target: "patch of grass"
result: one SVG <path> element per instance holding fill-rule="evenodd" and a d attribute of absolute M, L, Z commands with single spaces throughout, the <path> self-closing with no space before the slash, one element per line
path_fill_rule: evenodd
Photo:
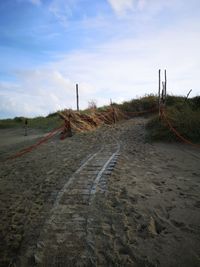
<path fill-rule="evenodd" d="M 123 112 L 133 112 L 144 111 L 149 110 L 156 107 L 157 105 L 157 96 L 152 94 L 148 95 L 145 95 L 145 96 L 138 99 L 133 99 L 130 101 L 126 101 L 121 104 L 117 105 Z"/>
<path fill-rule="evenodd" d="M 53 115 L 45 117 L 37 117 L 29 120 L 28 124 L 30 128 L 33 128 L 42 130 L 49 131 L 57 127 L 58 127 L 63 124 L 63 120 L 57 115 L 59 114 L 54 114 L 56 115 Z"/>
<path fill-rule="evenodd" d="M 200 97 L 191 98 L 187 100 L 183 97 L 172 96 L 168 96 L 166 104 L 167 108 L 166 109 L 166 114 L 173 127 L 185 138 L 195 143 L 200 143 Z M 147 126 L 148 133 L 147 138 L 149 140 L 156 140 L 177 141 L 181 140 L 172 132 L 164 121 L 159 119 L 158 115 L 155 115 L 150 121 Z"/>
<path fill-rule="evenodd" d="M 0 120 L 0 129 L 11 128 L 13 128 L 20 127 L 23 123 L 25 119 L 22 117 L 16 117 L 13 119 L 6 119 Z"/>
<path fill-rule="evenodd" d="M 60 118 L 57 113 L 52 113 L 54 114 L 51 114 L 46 117 L 40 117 L 32 118 L 28 118 L 28 128 L 44 130 L 42 131 L 48 131 L 52 130 L 52 129 L 60 126 L 63 122 Z M 25 118 L 23 117 L 17 117 L 13 119 L 8 119 L 0 120 L 0 129 L 13 128 L 23 128 L 25 124 Z"/>

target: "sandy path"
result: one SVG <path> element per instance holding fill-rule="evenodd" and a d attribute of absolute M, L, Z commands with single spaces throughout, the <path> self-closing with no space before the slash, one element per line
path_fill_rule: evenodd
<path fill-rule="evenodd" d="M 0 132 L 0 141 L 1 139 L 0 146 L 1 153 L 5 147 L 5 150 L 9 147 L 15 146 L 19 144 L 24 144 L 27 142 L 33 141 L 35 139 L 42 137 L 44 134 L 44 132 L 38 130 L 30 129 L 28 131 L 28 135 L 26 136 L 24 136 L 24 129 L 22 128 L 16 128 L 12 129 L 1 129 Z"/>
<path fill-rule="evenodd" d="M 12 129 L 0 129 L 0 161 L 4 160 L 8 157 L 15 154 L 17 152 L 34 144 L 39 140 L 48 134 L 43 131 L 36 129 L 28 129 L 28 134 L 26 137 L 24 134 L 24 129 L 22 128 L 16 128 Z"/>
<path fill-rule="evenodd" d="M 88 225 L 89 219 L 89 211 L 96 193 L 97 191 L 106 192 L 106 177 L 109 170 L 113 169 L 119 154 L 119 146 L 114 139 L 110 144 L 109 139 L 107 145 L 103 145 L 101 149 L 91 155 L 78 169 L 70 178 L 59 193 L 50 214 L 50 219 L 45 224 L 40 236 L 35 254 L 35 260 L 38 266 L 57 266 L 64 263 L 67 266 L 73 266 L 75 264 L 84 266 L 88 266 L 94 261 L 88 254 L 88 242 L 90 242 L 88 233 L 89 229 Z M 64 257 L 60 258 L 60 251 L 65 251 Z"/>
<path fill-rule="evenodd" d="M 137 120 L 137 123 L 131 122 L 125 125 L 126 131 L 120 139 L 122 143 L 122 147 L 120 159 L 114 172 L 108 181 L 108 192 L 105 197 L 99 195 L 96 201 L 96 206 L 93 211 L 94 223 L 100 227 L 92 232 L 95 237 L 94 249 L 96 256 L 96 262 L 97 266 L 187 266 L 200 266 L 200 230 L 199 226 L 200 220 L 199 202 L 200 182 L 200 154 L 198 150 L 191 149 L 183 145 L 169 145 L 157 144 L 151 145 L 144 142 L 144 121 Z M 99 210 L 103 210 L 102 214 Z"/>
<path fill-rule="evenodd" d="M 0 240 L 1 262 L 0 266 L 7 266 L 11 259 L 16 262 L 18 266 L 179 266 L 199 266 L 200 228 L 200 200 L 199 196 L 200 186 L 200 152 L 183 145 L 145 144 L 145 119 L 135 119 L 118 124 L 111 128 L 104 128 L 91 133 L 77 135 L 62 142 L 58 142 L 56 138 L 33 153 L 14 161 L 2 164 L 0 174 L 0 193 L 2 222 L 0 226 L 1 239 Z M 117 151 L 116 140 L 120 147 L 120 155 L 115 165 L 111 163 L 102 170 L 109 158 Z M 96 154 L 85 166 L 84 163 L 94 154 Z M 95 194 L 92 194 L 93 185 L 97 186 Z M 84 167 L 76 171 L 80 166 Z M 99 172 L 101 177 L 97 179 Z"/>

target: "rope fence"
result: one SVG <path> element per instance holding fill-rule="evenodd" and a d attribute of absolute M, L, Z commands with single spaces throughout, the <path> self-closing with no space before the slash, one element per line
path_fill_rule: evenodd
<path fill-rule="evenodd" d="M 25 154 L 30 152 L 34 149 L 35 149 L 39 146 L 46 142 L 55 135 L 56 135 L 58 131 L 64 128 L 63 124 L 62 126 L 59 127 L 54 129 L 43 138 L 39 140 L 36 144 L 32 145 L 21 150 L 15 154 L 7 158 L 6 159 L 5 161 L 13 159 L 20 157 Z"/>

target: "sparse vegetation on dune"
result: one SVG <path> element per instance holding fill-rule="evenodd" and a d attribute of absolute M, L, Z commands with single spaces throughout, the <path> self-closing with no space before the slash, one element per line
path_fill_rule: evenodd
<path fill-rule="evenodd" d="M 63 122 L 62 120 L 57 113 L 52 113 L 54 114 L 51 114 L 46 117 L 37 117 L 29 120 L 29 127 L 36 128 L 46 131 L 52 130 L 52 129 L 60 126 Z"/>
<path fill-rule="evenodd" d="M 157 96 L 152 94 L 148 95 L 146 95 L 143 97 L 137 99 L 133 99 L 130 101 L 126 101 L 119 105 L 118 106 L 122 111 L 127 112 L 134 112 L 150 110 L 156 107 L 157 103 Z"/>
<path fill-rule="evenodd" d="M 167 116 L 175 129 L 182 135 L 187 139 L 193 142 L 200 142 L 200 97 L 198 96 L 192 98 L 186 99 L 185 97 L 168 95 L 166 101 L 166 112 Z M 164 121 L 159 119 L 158 113 L 154 114 L 147 125 L 147 140 L 154 141 L 162 140 L 167 141 L 178 141 L 178 138 L 171 132 L 169 128 Z M 157 95 L 150 94 L 143 97 L 137 99 L 133 99 L 130 101 L 126 101 L 121 104 L 113 103 L 113 107 L 118 109 L 125 113 L 138 112 L 151 110 L 157 107 Z M 57 112 L 54 112 L 45 117 L 40 117 L 32 118 L 28 119 L 28 127 L 41 130 L 48 131 L 52 130 L 52 129 L 61 125 L 63 121 L 60 117 Z M 11 119 L 0 120 L 0 129 L 8 128 L 23 127 L 25 119 L 24 117 L 15 117 L 17 118 Z M 80 111 L 81 114 L 86 114 L 90 115 L 96 112 L 100 114 L 103 113 L 111 107 L 109 106 L 105 106 L 97 108 L 95 105 L 95 111 L 93 108 Z"/>
<path fill-rule="evenodd" d="M 57 113 L 54 113 L 50 114 L 46 117 L 42 117 L 28 118 L 28 127 L 31 128 L 38 129 L 46 131 L 52 130 L 52 129 L 61 125 L 62 121 Z M 11 128 L 20 128 L 24 127 L 25 119 L 24 117 L 17 117 L 13 119 L 10 119 L 0 120 L 0 129 Z"/>
<path fill-rule="evenodd" d="M 113 106 L 119 109 L 123 112 L 130 112 L 141 111 L 145 110 L 150 109 L 156 106 L 157 101 L 157 97 L 154 95 L 147 95 L 138 99 L 134 99 L 130 101 L 127 101 L 121 104 L 119 104 L 113 103 Z M 42 116 L 33 118 L 28 118 L 28 123 L 29 127 L 44 130 L 50 130 L 54 128 L 54 127 L 58 127 L 62 122 L 57 112 L 54 112 L 45 117 Z M 25 117 L 16 117 L 13 119 L 6 119 L 0 120 L 0 129 L 7 128 L 23 127 L 25 119 Z M 90 103 L 89 108 L 80 111 L 81 114 L 90 114 L 94 112 L 94 111 L 99 112 L 104 112 L 110 108 L 110 106 L 105 106 L 97 108 L 95 105 L 94 101 Z"/>
<path fill-rule="evenodd" d="M 0 129 L 12 128 L 19 127 L 21 124 L 22 126 L 22 124 L 25 119 L 26 118 L 21 117 L 17 117 L 13 119 L 4 119 L 0 120 Z"/>
<path fill-rule="evenodd" d="M 167 96 L 166 107 L 166 114 L 170 122 L 177 131 L 185 138 L 192 142 L 199 143 L 200 141 L 200 97 L 196 97 L 188 99 L 184 97 L 178 96 Z M 164 121 L 159 119 L 159 117 L 157 114 L 147 123 L 148 134 L 147 138 L 151 140 L 179 141 L 179 138 L 172 132 Z"/>

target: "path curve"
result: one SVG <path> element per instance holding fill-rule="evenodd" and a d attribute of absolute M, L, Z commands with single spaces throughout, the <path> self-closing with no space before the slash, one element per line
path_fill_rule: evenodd
<path fill-rule="evenodd" d="M 37 266 L 90 266 L 88 265 L 95 261 L 90 250 L 89 254 L 91 240 L 89 237 L 88 225 L 90 225 L 90 208 L 97 192 L 104 193 L 106 190 L 106 182 L 108 175 L 110 175 L 118 159 L 120 151 L 120 145 L 116 139 L 112 138 L 112 142 L 108 145 L 104 145 L 101 149 L 89 156 L 81 166 L 76 171 L 66 183 L 59 193 L 50 214 L 50 218 L 46 222 L 40 236 L 34 256 Z"/>

